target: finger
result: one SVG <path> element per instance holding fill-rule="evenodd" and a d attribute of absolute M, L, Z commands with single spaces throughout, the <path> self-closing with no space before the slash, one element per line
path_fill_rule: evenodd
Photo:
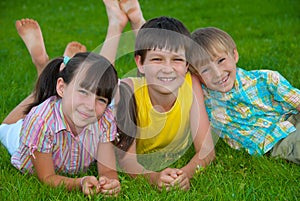
<path fill-rule="evenodd" d="M 162 175 L 159 180 L 160 180 L 162 184 L 169 185 L 175 180 L 171 175 Z"/>
<path fill-rule="evenodd" d="M 177 175 L 181 175 L 185 172 L 183 170 L 179 169 L 177 169 L 176 173 Z"/>
<path fill-rule="evenodd" d="M 166 170 L 165 168 L 165 173 L 172 177 L 172 178 L 176 179 L 178 177 L 178 173 L 182 173 L 183 172 L 179 169 L 171 168 L 167 168 Z"/>
<path fill-rule="evenodd" d="M 180 176 L 175 182 L 174 180 L 173 186 L 177 187 L 183 190 L 188 190 L 190 187 L 190 183 L 188 178 L 183 176 Z"/>
<path fill-rule="evenodd" d="M 119 191 L 120 193 L 121 188 L 119 187 L 117 187 L 117 188 L 109 190 L 102 189 L 101 192 L 102 194 L 112 196 L 118 195 Z"/>
<path fill-rule="evenodd" d="M 185 190 L 186 191 L 190 189 L 190 183 L 188 182 L 184 182 L 184 183 L 181 187 L 180 185 L 180 189 Z"/>
<path fill-rule="evenodd" d="M 170 184 L 166 184 L 162 183 L 159 185 L 158 186 L 158 190 L 161 191 L 165 190 L 166 191 L 170 191 L 171 187 Z"/>
<path fill-rule="evenodd" d="M 116 195 L 120 192 L 121 188 L 119 181 L 115 179 L 112 179 L 108 182 L 110 183 L 107 183 L 101 187 L 101 192 L 106 195 Z"/>
<path fill-rule="evenodd" d="M 108 181 L 103 185 L 102 184 L 102 189 L 108 190 L 113 189 L 119 187 L 120 187 L 120 182 L 119 181 L 115 179 L 112 179 Z"/>
<path fill-rule="evenodd" d="M 99 179 L 99 183 L 101 187 L 102 186 L 109 182 L 109 179 L 107 177 L 103 176 L 102 175 Z"/>

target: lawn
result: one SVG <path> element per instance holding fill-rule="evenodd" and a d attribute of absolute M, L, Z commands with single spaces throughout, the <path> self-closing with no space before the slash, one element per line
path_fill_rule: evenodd
<path fill-rule="evenodd" d="M 180 19 L 191 31 L 199 27 L 216 26 L 230 33 L 237 43 L 240 58 L 238 66 L 248 69 L 269 69 L 278 71 L 288 79 L 292 84 L 300 89 L 300 42 L 300 2 L 296 0 L 234 0 L 224 1 L 220 0 L 178 1 L 156 0 L 140 0 L 145 19 L 149 19 L 157 16 L 166 15 Z M 33 0 L 2 0 L 0 4 L 0 23 L 1 27 L 0 36 L 0 81 L 1 85 L 0 102 L 0 120 L 2 121 L 9 112 L 16 105 L 31 92 L 36 76 L 35 70 L 25 46 L 17 34 L 14 24 L 17 19 L 26 18 L 32 18 L 38 21 L 42 29 L 47 50 L 51 59 L 62 54 L 66 44 L 70 41 L 76 40 L 86 45 L 91 51 L 98 47 L 104 40 L 107 24 L 107 18 L 104 6 L 101 0 L 94 0 L 82 1 L 78 0 L 70 1 L 47 0 L 43 1 Z M 218 140 L 216 146 L 217 157 L 215 162 L 209 166 L 203 174 L 196 175 L 191 181 L 191 189 L 187 192 L 178 191 L 160 192 L 151 186 L 142 178 L 132 179 L 124 173 L 120 173 L 120 178 L 122 190 L 118 198 L 106 198 L 114 200 L 274 200 L 300 200 L 300 167 L 282 160 L 277 160 L 267 157 L 259 157 L 249 156 L 246 152 L 233 150 L 220 140 Z M 37 178 L 19 173 L 10 163 L 10 156 L 4 147 L 0 144 L 0 200 L 101 200 L 103 196 L 85 197 L 78 191 L 69 192 L 62 188 L 51 188 L 40 183 Z M 131 52 L 127 50 L 128 54 L 118 59 L 116 67 L 120 77 L 135 67 Z M 187 154 L 172 166 L 182 167 L 194 153 L 192 147 Z M 88 174 L 97 174 L 93 165 Z M 128 49 L 132 48 L 129 43 Z M 122 47 L 127 47 L 127 43 Z M 125 29 L 129 30 L 129 26 Z"/>

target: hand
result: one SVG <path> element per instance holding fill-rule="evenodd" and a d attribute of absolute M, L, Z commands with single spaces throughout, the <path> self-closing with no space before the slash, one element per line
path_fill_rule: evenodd
<path fill-rule="evenodd" d="M 99 178 L 99 186 L 100 184 L 101 193 L 105 194 L 106 195 L 113 196 L 117 196 L 121 189 L 119 181 L 116 179 L 110 179 L 104 176 L 103 176 Z"/>
<path fill-rule="evenodd" d="M 171 186 L 177 186 L 182 190 L 189 190 L 190 188 L 190 183 L 189 179 L 187 175 L 183 170 L 179 170 L 177 173 L 177 177 L 178 176 L 171 184 Z"/>
<path fill-rule="evenodd" d="M 175 184 L 176 183 L 176 179 L 182 174 L 182 170 L 173 168 L 167 168 L 165 169 L 159 173 L 158 177 L 157 177 L 155 182 L 160 191 L 161 190 L 165 189 L 164 188 L 168 191 L 172 189 L 172 188 Z M 180 177 L 178 181 L 181 181 Z"/>
<path fill-rule="evenodd" d="M 81 183 L 81 188 L 82 192 L 86 195 L 93 195 L 95 192 L 96 194 L 100 193 L 100 187 L 99 182 L 96 177 L 92 176 L 86 176 L 82 178 Z"/>

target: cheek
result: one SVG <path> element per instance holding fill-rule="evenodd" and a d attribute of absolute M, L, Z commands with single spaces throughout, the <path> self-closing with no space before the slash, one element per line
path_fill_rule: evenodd
<path fill-rule="evenodd" d="M 98 104 L 100 105 L 96 105 L 95 110 L 96 115 L 99 120 L 104 113 L 107 107 L 107 105 L 103 104 Z"/>
<path fill-rule="evenodd" d="M 200 80 L 203 84 L 208 85 L 209 85 L 212 79 L 210 75 L 206 74 L 205 75 L 201 75 L 201 79 Z"/>

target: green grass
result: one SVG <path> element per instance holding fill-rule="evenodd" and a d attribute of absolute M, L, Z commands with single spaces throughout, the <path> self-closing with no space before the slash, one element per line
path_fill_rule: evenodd
<path fill-rule="evenodd" d="M 240 59 L 238 65 L 246 69 L 270 69 L 279 71 L 295 86 L 300 88 L 300 62 L 299 58 L 300 46 L 300 3 L 296 0 L 261 0 L 245 1 L 241 0 L 223 1 L 202 0 L 198 1 L 190 1 L 142 0 L 140 2 L 146 19 L 162 15 L 175 17 L 183 21 L 191 31 L 199 27 L 216 26 L 230 33 L 237 43 Z M 69 41 L 76 40 L 86 45 L 88 49 L 92 50 L 102 43 L 106 34 L 107 20 L 105 9 L 101 0 L 73 1 L 4 0 L 0 2 L 0 68 L 1 72 L 0 77 L 1 88 L 0 99 L 0 121 L 25 97 L 29 94 L 34 84 L 36 73 L 29 55 L 14 26 L 15 20 L 27 17 L 36 19 L 40 23 L 43 33 L 48 53 L 51 58 L 62 54 L 65 46 Z M 122 191 L 117 200 L 282 200 L 300 200 L 300 169 L 297 165 L 280 160 L 276 160 L 268 157 L 253 157 L 242 151 L 235 151 L 219 140 L 216 146 L 217 159 L 203 174 L 195 176 L 191 181 L 192 188 L 187 192 L 178 191 L 166 192 L 159 192 L 148 184 L 143 178 L 133 179 L 120 172 Z M 38 182 L 37 178 L 19 173 L 10 163 L 10 157 L 5 149 L 1 144 L 0 149 L 0 200 L 87 200 L 79 191 L 68 192 L 63 188 L 51 188 Z M 120 77 L 135 66 L 131 55 L 125 55 L 117 64 L 117 69 Z M 193 154 L 192 148 L 186 155 L 173 166 L 179 167 L 183 166 Z M 96 174 L 95 166 L 90 168 L 89 174 Z M 103 196 L 90 197 L 91 200 L 100 200 Z"/>

